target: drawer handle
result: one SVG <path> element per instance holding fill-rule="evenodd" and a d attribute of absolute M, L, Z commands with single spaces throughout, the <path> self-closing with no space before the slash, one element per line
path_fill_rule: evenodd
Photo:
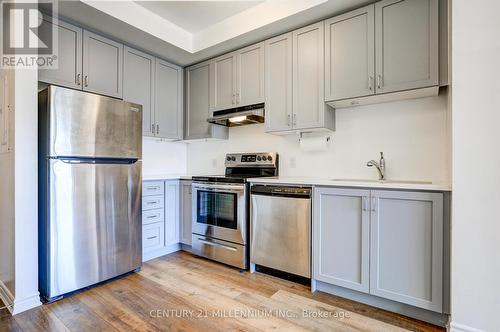
<path fill-rule="evenodd" d="M 159 214 L 155 215 L 153 215 L 147 216 L 147 219 L 151 219 L 159 217 Z"/>
<path fill-rule="evenodd" d="M 155 237 L 147 237 L 148 240 L 151 240 L 157 238 L 157 236 L 153 236 Z"/>
<path fill-rule="evenodd" d="M 155 204 L 159 204 L 159 201 L 149 201 L 145 203 L 149 205 Z"/>
<path fill-rule="evenodd" d="M 233 247 L 217 243 L 205 240 L 201 238 L 198 238 L 199 241 L 207 245 L 215 247 L 221 247 L 225 249 L 233 251 L 237 251 L 237 249 Z"/>
<path fill-rule="evenodd" d="M 158 186 L 154 186 L 150 187 L 147 187 L 147 190 L 158 190 L 161 188 Z"/>

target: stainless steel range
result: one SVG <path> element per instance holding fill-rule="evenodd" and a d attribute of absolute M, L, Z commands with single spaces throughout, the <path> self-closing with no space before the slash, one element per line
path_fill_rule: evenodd
<path fill-rule="evenodd" d="M 277 153 L 241 153 L 237 154 L 227 154 L 225 163 L 226 169 L 224 176 L 193 177 L 192 191 L 193 195 L 192 249 L 193 254 L 211 259 L 243 269 L 248 269 L 249 247 L 249 185 L 246 179 L 255 177 L 278 176 L 279 162 Z"/>

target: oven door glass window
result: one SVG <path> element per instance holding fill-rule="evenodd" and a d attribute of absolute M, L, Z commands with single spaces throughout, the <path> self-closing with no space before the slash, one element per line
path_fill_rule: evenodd
<path fill-rule="evenodd" d="M 197 222 L 199 223 L 232 229 L 237 229 L 237 194 L 207 191 L 197 191 Z"/>

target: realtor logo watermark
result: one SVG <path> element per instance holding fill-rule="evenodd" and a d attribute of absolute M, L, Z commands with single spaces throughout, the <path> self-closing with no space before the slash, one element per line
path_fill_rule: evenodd
<path fill-rule="evenodd" d="M 57 18 L 54 14 L 57 1 L 37 1 L 31 0 L 21 1 L 3 1 L 0 3 L 1 31 L 0 67 L 5 68 L 48 69 L 58 69 L 58 59 L 57 52 L 58 48 L 57 23 Z"/>

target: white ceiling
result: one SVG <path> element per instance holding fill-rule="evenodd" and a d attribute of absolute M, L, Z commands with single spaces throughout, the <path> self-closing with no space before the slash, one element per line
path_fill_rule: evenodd
<path fill-rule="evenodd" d="M 135 1 L 113 0 L 91 0 L 69 1 L 59 0 L 57 8 L 61 19 L 122 42 L 127 45 L 157 56 L 178 65 L 187 66 L 295 29 L 351 10 L 373 2 L 373 0 L 286 0 L 242 1 L 246 4 L 233 4 L 238 1 L 208 1 L 202 4 L 198 1 L 177 1 L 170 3 L 163 1 L 148 1 L 149 4 L 139 4 Z M 169 8 L 178 13 L 168 20 L 165 16 L 173 14 L 162 12 L 160 8 Z M 44 10 L 44 4 L 40 2 L 40 7 Z M 201 25 L 201 30 L 195 32 Z M 212 18 L 218 16 L 217 20 Z"/>
<path fill-rule="evenodd" d="M 213 25 L 229 17 L 239 13 L 251 7 L 258 5 L 265 1 L 135 1 L 136 3 L 145 8 L 191 33 L 196 33 Z"/>

